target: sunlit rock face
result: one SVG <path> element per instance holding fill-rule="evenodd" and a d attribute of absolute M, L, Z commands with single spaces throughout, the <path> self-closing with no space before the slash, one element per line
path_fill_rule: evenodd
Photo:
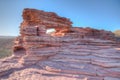
<path fill-rule="evenodd" d="M 86 43 L 90 41 L 88 39 L 87 42 L 83 40 L 80 39 L 83 39 L 88 38 L 108 40 L 114 40 L 114 35 L 112 32 L 101 30 L 93 29 L 88 27 L 86 28 L 72 27 L 72 23 L 69 19 L 62 17 L 61 17 L 56 14 L 52 12 L 45 12 L 41 10 L 31 9 L 27 9 L 29 8 L 23 10 L 23 12 L 22 17 L 23 15 L 23 22 L 21 23 L 20 30 L 20 36 L 16 38 L 14 48 L 15 56 L 16 54 L 18 55 L 17 51 L 24 50 L 24 52 L 26 56 L 22 57 L 21 55 L 22 58 L 20 62 L 28 64 L 30 63 L 34 63 L 39 60 L 43 60 L 46 59 L 51 56 L 56 55 L 59 49 L 59 47 L 63 46 L 66 42 L 71 43 L 73 39 L 77 42 L 77 41 L 81 41 L 82 43 Z M 50 48 L 54 48 L 55 49 L 54 52 L 50 53 L 50 52 L 43 54 L 44 52 L 41 53 L 41 48 L 46 48 L 47 46 L 48 50 L 48 51 L 52 49 Z"/>
<path fill-rule="evenodd" d="M 71 31 L 72 23 L 69 19 L 62 17 L 58 16 L 56 13 L 50 12 L 45 12 L 41 10 L 31 9 L 27 9 L 29 8 L 25 9 L 24 8 L 22 16 L 23 18 L 23 22 L 21 23 L 20 30 L 20 36 L 16 38 L 14 49 L 15 54 L 13 55 L 18 55 L 17 50 L 19 53 L 19 50 L 23 50 L 23 48 L 26 55 L 24 58 L 23 56 L 20 62 L 26 63 L 30 63 L 34 62 L 33 63 L 37 61 L 38 60 L 42 60 L 46 59 L 50 56 L 52 56 L 56 54 L 58 49 L 57 49 L 60 45 L 59 42 L 59 38 L 64 36 L 66 34 Z M 56 50 L 56 51 L 51 53 L 41 54 L 41 50 L 39 49 L 49 46 L 48 49 L 48 51 L 50 47 L 56 48 Z M 33 55 L 35 56 L 32 56 Z"/>
<path fill-rule="evenodd" d="M 23 13 L 22 17 L 23 15 L 23 20 L 24 20 L 21 25 L 21 27 L 28 27 L 32 26 L 32 27 L 36 26 L 40 27 L 45 26 L 46 29 L 51 28 L 55 28 L 58 33 L 61 29 L 65 29 L 69 30 L 71 26 L 72 22 L 68 19 L 63 17 L 60 17 L 56 14 L 52 12 L 45 12 L 41 10 L 31 9 L 24 9 Z"/>
<path fill-rule="evenodd" d="M 66 18 L 60 17 L 56 14 L 52 12 L 45 12 L 40 10 L 32 9 L 24 9 L 23 14 L 23 21 L 20 26 L 20 36 L 17 37 L 14 42 L 15 44 L 13 47 L 13 52 L 14 52 L 13 56 L 0 60 L 0 80 L 120 80 L 120 45 L 115 40 L 114 35 L 113 33 L 109 31 L 93 29 L 88 27 L 87 28 L 73 27 L 71 26 L 72 22 L 68 19 Z"/>
<path fill-rule="evenodd" d="M 115 40 L 115 35 L 110 31 L 101 30 L 93 29 L 89 27 L 84 28 L 80 27 L 71 27 L 71 31 L 72 31 L 79 34 L 81 37 L 95 38 L 97 39 L 110 40 Z"/>

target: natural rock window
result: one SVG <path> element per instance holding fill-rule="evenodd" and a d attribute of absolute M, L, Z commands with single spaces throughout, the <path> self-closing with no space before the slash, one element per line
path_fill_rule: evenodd
<path fill-rule="evenodd" d="M 46 34 L 51 34 L 56 32 L 57 31 L 53 28 L 48 29 L 46 30 Z"/>

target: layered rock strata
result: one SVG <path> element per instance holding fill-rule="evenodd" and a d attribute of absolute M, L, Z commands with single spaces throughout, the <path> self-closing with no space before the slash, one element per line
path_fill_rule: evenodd
<path fill-rule="evenodd" d="M 81 28 L 73 27 L 71 26 L 72 22 L 68 19 L 61 17 L 60 18 L 57 14 L 50 12 L 46 12 L 38 10 L 32 9 L 25 9 L 23 12 L 23 21 L 20 27 L 20 36 L 16 38 L 14 48 L 14 55 L 8 58 L 4 59 L 3 58 L 0 62 L 0 74 L 0 79 L 13 80 L 120 80 L 120 45 L 115 41 L 114 34 L 111 32 L 102 30 L 98 30 L 90 28 Z M 46 33 L 47 31 L 51 31 L 50 33 Z M 52 28 L 53 32 L 51 30 Z"/>

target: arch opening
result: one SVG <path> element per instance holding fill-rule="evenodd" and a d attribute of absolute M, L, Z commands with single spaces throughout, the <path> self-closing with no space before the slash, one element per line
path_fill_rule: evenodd
<path fill-rule="evenodd" d="M 46 34 L 51 34 L 56 32 L 56 29 L 54 28 L 50 28 L 46 30 Z"/>

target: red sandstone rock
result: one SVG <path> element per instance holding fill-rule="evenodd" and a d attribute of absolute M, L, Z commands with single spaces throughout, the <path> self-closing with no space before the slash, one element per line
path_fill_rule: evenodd
<path fill-rule="evenodd" d="M 60 17 L 56 14 L 52 12 L 45 12 L 40 10 L 32 9 L 24 9 L 23 14 L 23 22 L 21 23 L 20 30 L 20 36 L 18 36 L 15 40 L 14 50 L 14 54 L 12 57 L 0 60 L 0 80 L 4 79 L 7 80 L 120 80 L 120 51 L 119 47 L 120 47 L 114 40 L 115 39 L 113 33 L 108 31 L 100 30 L 89 28 L 83 28 L 73 27 L 71 26 L 72 22 L 68 19 L 66 18 Z M 51 28 L 55 30 L 56 31 L 49 34 L 46 33 L 48 29 L 50 29 Z"/>
<path fill-rule="evenodd" d="M 94 29 L 87 27 L 88 28 L 83 28 L 73 27 L 70 29 L 74 32 L 77 32 L 78 33 L 80 37 L 84 38 L 85 37 L 98 38 L 105 40 L 115 40 L 115 37 L 113 33 L 109 31 L 101 30 Z"/>

